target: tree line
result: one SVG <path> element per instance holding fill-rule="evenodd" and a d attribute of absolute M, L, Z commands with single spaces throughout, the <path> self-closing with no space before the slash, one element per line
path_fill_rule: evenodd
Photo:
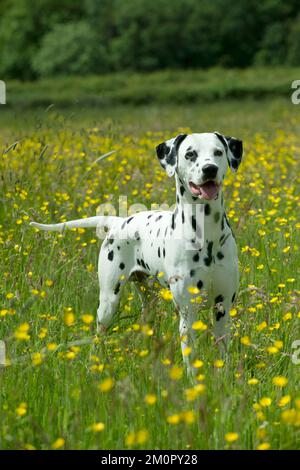
<path fill-rule="evenodd" d="M 300 65 L 300 0 L 192 0 L 0 0 L 0 78 L 31 79 L 61 75 L 81 75 L 123 71 L 149 71 L 167 69 L 209 68 L 215 66 L 241 68 L 260 65 Z"/>

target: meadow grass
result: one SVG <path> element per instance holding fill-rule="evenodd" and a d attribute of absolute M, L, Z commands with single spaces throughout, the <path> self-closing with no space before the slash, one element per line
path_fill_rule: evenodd
<path fill-rule="evenodd" d="M 247 99 L 256 99 L 280 97 L 290 97 L 292 82 L 299 78 L 300 71 L 299 67 L 290 68 L 275 67 L 269 68 L 229 69 L 216 68 L 205 70 L 171 70 L 149 73 L 143 73 L 123 72 L 97 76 L 82 76 L 58 77 L 26 82 L 14 80 L 7 80 L 7 106 L 21 108 L 45 107 L 55 103 L 63 107 L 85 106 L 89 108 L 122 105 L 139 105 L 152 104 L 163 105 L 192 103 L 213 103 L 217 100 Z"/>
<path fill-rule="evenodd" d="M 299 366 L 292 362 L 292 342 L 300 338 L 299 279 L 299 108 L 283 98 L 270 101 L 217 102 L 209 105 L 118 107 L 107 109 L 30 110 L 19 113 L 15 110 L 1 108 L 0 123 L 1 146 L 0 167 L 1 176 L 0 241 L 1 284 L 0 337 L 7 342 L 7 367 L 0 369 L 0 449 L 112 449 L 135 448 L 158 449 L 299 449 L 300 402 Z M 177 318 L 173 307 L 159 287 L 153 287 L 153 297 L 143 315 L 138 297 L 129 283 L 124 289 L 116 323 L 107 336 L 96 337 L 95 316 L 98 303 L 97 261 L 100 242 L 92 230 L 80 230 L 59 234 L 38 232 L 28 226 L 31 219 L 47 223 L 94 215 L 99 204 L 108 201 L 117 205 L 119 194 L 128 195 L 128 203 L 174 203 L 174 182 L 168 179 L 156 160 L 155 145 L 182 130 L 198 132 L 215 130 L 244 139 L 244 160 L 237 175 L 228 174 L 225 190 L 227 213 L 238 241 L 241 279 L 240 290 L 236 304 L 231 312 L 232 338 L 227 356 L 223 362 L 212 335 L 212 313 L 203 307 L 198 314 L 204 325 L 198 332 L 197 354 L 199 371 L 196 386 L 187 379 L 182 365 Z M 92 167 L 91 162 L 110 150 L 118 151 L 106 160 Z"/>

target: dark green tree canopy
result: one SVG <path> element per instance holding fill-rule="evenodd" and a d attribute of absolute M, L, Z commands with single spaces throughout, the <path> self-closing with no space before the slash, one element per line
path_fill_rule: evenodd
<path fill-rule="evenodd" d="M 204 68 L 215 66 L 234 67 L 245 67 L 257 64 L 264 65 L 300 64 L 300 9 L 298 0 L 240 0 L 236 2 L 229 0 L 156 0 L 152 2 L 145 0 L 38 0 L 0 0 L 0 77 L 26 79 L 45 76 L 76 74 L 103 73 L 111 71 L 130 70 L 148 71 L 161 69 Z"/>

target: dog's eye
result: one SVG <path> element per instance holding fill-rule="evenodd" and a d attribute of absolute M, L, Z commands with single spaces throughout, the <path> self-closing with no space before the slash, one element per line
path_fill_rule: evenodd
<path fill-rule="evenodd" d="M 194 160 L 197 158 L 197 153 L 194 151 L 188 151 L 185 155 L 186 160 L 187 159 Z"/>
<path fill-rule="evenodd" d="M 222 156 L 223 155 L 223 151 L 219 149 L 216 149 L 214 152 L 214 156 Z"/>

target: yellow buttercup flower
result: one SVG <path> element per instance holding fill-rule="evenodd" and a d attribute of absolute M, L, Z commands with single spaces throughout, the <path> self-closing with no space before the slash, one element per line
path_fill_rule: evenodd
<path fill-rule="evenodd" d="M 255 385 L 259 383 L 259 380 L 256 378 L 252 378 L 248 380 L 248 384 L 251 385 Z"/>
<path fill-rule="evenodd" d="M 51 447 L 53 450 L 57 450 L 61 448 L 65 445 L 65 440 L 62 438 L 58 438 L 57 440 L 52 443 Z"/>
<path fill-rule="evenodd" d="M 64 323 L 68 326 L 72 326 L 75 322 L 75 318 L 74 314 L 70 311 L 67 311 L 64 316 Z"/>
<path fill-rule="evenodd" d="M 167 417 L 167 422 L 170 424 L 176 425 L 177 424 L 180 422 L 180 415 L 178 414 L 174 414 Z"/>
<path fill-rule="evenodd" d="M 105 426 L 103 422 L 97 422 L 99 423 L 95 423 L 91 425 L 89 429 L 94 432 L 100 432 L 104 430 L 105 428 Z"/>
<path fill-rule="evenodd" d="M 205 331 L 208 328 L 207 325 L 200 320 L 198 321 L 197 321 L 192 324 L 192 328 L 195 330 Z"/>
<path fill-rule="evenodd" d="M 173 380 L 180 380 L 182 377 L 183 373 L 183 369 L 180 367 L 174 366 L 170 369 L 169 374 L 170 378 Z"/>
<path fill-rule="evenodd" d="M 239 434 L 235 432 L 229 432 L 225 434 L 225 438 L 226 442 L 230 443 L 235 442 L 239 439 Z"/>
<path fill-rule="evenodd" d="M 150 404 L 148 405 L 153 405 L 157 402 L 157 398 L 156 395 L 152 394 L 147 394 L 144 399 L 145 403 Z"/>
<path fill-rule="evenodd" d="M 215 359 L 214 365 L 216 368 L 220 368 L 224 367 L 224 361 L 220 359 L 216 360 Z"/>
<path fill-rule="evenodd" d="M 170 290 L 163 288 L 165 289 L 161 289 L 160 294 L 163 299 L 169 301 L 173 299 L 173 296 Z"/>
<path fill-rule="evenodd" d="M 262 443 L 257 446 L 257 450 L 269 450 L 270 448 L 270 444 L 267 442 L 263 442 L 265 443 Z"/>
<path fill-rule="evenodd" d="M 14 335 L 16 339 L 21 340 L 28 340 L 30 339 L 30 335 L 28 333 L 30 326 L 28 323 L 24 323 L 19 326 L 19 328 L 15 331 Z"/>
<path fill-rule="evenodd" d="M 272 401 L 273 400 L 269 397 L 262 397 L 259 401 L 259 402 L 262 407 L 269 407 L 271 405 Z"/>
<path fill-rule="evenodd" d="M 94 320 L 94 319 L 93 315 L 88 314 L 84 314 L 83 316 L 82 314 L 82 318 L 81 316 L 83 322 L 86 324 L 91 324 Z"/>
<path fill-rule="evenodd" d="M 290 403 L 291 401 L 291 397 L 290 395 L 286 395 L 282 397 L 281 397 L 279 401 L 278 400 L 278 405 L 279 407 L 283 407 Z"/>
<path fill-rule="evenodd" d="M 272 381 L 275 386 L 279 387 L 283 387 L 287 385 L 288 381 L 289 380 L 285 377 L 281 376 L 277 376 L 275 377 L 274 377 Z"/>
<path fill-rule="evenodd" d="M 104 380 L 100 385 L 99 383 L 99 390 L 103 392 L 108 392 L 113 388 L 114 384 L 114 380 L 111 378 L 109 377 Z"/>
<path fill-rule="evenodd" d="M 25 415 L 27 412 L 27 404 L 23 402 L 17 407 L 16 412 L 16 414 L 21 417 Z"/>

